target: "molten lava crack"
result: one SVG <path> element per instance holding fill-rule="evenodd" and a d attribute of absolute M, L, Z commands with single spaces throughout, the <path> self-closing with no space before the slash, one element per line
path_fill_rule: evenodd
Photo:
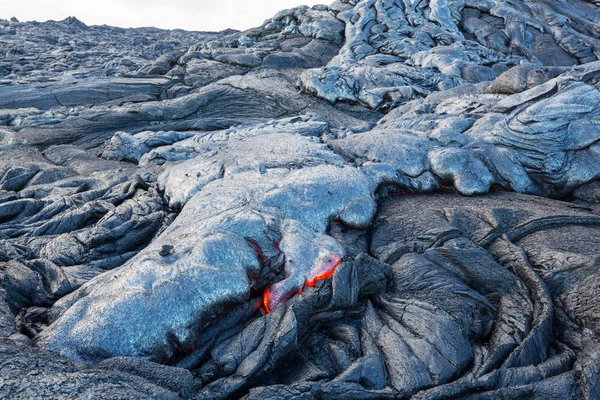
<path fill-rule="evenodd" d="M 325 258 L 324 262 L 319 270 L 314 274 L 306 279 L 303 288 L 316 286 L 317 282 L 328 279 L 332 277 L 336 269 L 342 262 L 341 258 L 334 254 L 331 254 Z M 273 296 L 271 286 L 264 291 L 263 298 L 263 305 L 266 313 L 270 313 L 274 304 L 273 299 L 277 298 L 281 299 L 285 297 L 280 295 Z M 298 294 L 303 294 L 303 290 L 299 289 L 286 300 L 278 303 L 274 306 L 279 306 L 281 305 L 294 296 Z"/>
<path fill-rule="evenodd" d="M 328 262 L 330 266 L 323 271 L 317 275 L 312 277 L 305 282 L 305 287 L 315 287 L 317 282 L 323 280 L 331 278 L 333 275 L 337 266 L 341 264 L 341 259 L 335 255 L 331 255 Z"/>

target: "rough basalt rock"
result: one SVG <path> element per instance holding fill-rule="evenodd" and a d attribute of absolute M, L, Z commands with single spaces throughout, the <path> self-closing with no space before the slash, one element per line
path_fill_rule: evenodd
<path fill-rule="evenodd" d="M 76 398 L 119 399 L 173 399 L 190 398 L 180 396 L 180 389 L 172 391 L 163 387 L 157 382 L 135 371 L 123 371 L 118 367 L 107 369 L 94 369 L 84 364 L 79 364 L 62 358 L 50 352 L 35 349 L 29 345 L 24 345 L 9 339 L 0 339 L 0 353 L 4 362 L 0 368 L 2 376 L 2 395 L 7 398 L 21 399 L 50 398 L 61 399 Z M 147 364 L 147 368 L 154 369 L 153 375 L 161 375 L 166 379 L 165 366 Z"/>
<path fill-rule="evenodd" d="M 193 32 L 87 26 L 76 19 L 42 23 L 0 20 L 0 256 L 0 355 L 0 398 L 221 398 L 274 399 L 599 398 L 599 323 L 597 314 L 600 175 L 600 14 L 598 1 L 467 0 L 463 1 L 339 0 L 329 6 L 299 7 L 283 11 L 256 28 L 245 31 Z"/>

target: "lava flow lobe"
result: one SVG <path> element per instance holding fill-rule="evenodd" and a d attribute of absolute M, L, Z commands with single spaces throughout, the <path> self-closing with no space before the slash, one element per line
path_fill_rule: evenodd
<path fill-rule="evenodd" d="M 306 279 L 302 288 L 298 289 L 294 292 L 288 289 L 287 285 L 273 285 L 265 290 L 263 296 L 263 304 L 264 308 L 267 313 L 280 306 L 296 294 L 303 294 L 303 289 L 307 287 L 315 287 L 317 282 L 328 279 L 332 277 L 337 267 L 342 263 L 342 258 L 335 254 L 329 254 L 317 263 L 317 266 L 311 270 L 311 275 Z"/>

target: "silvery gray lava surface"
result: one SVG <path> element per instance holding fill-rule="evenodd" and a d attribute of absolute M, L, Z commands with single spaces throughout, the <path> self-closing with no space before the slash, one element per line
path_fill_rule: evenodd
<path fill-rule="evenodd" d="M 249 31 L 195 32 L 87 26 L 75 18 L 42 23 L 0 19 L 0 398 L 22 399 L 600 399 L 600 103 L 600 2 L 596 0 L 339 0 L 328 6 L 300 7 L 284 11 Z"/>

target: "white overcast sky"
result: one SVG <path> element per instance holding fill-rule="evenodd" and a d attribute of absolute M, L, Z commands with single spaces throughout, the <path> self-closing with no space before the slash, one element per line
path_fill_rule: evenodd
<path fill-rule="evenodd" d="M 99 25 L 104 24 L 125 27 L 153 26 L 170 29 L 179 28 L 189 30 L 205 31 L 232 28 L 242 30 L 261 25 L 263 21 L 271 17 L 279 10 L 301 5 L 329 4 L 332 0 L 319 1 L 303 0 L 98 0 L 0 0 L 0 18 L 7 19 L 14 16 L 23 21 L 32 21 L 61 20 L 72 15 L 89 25 Z"/>

